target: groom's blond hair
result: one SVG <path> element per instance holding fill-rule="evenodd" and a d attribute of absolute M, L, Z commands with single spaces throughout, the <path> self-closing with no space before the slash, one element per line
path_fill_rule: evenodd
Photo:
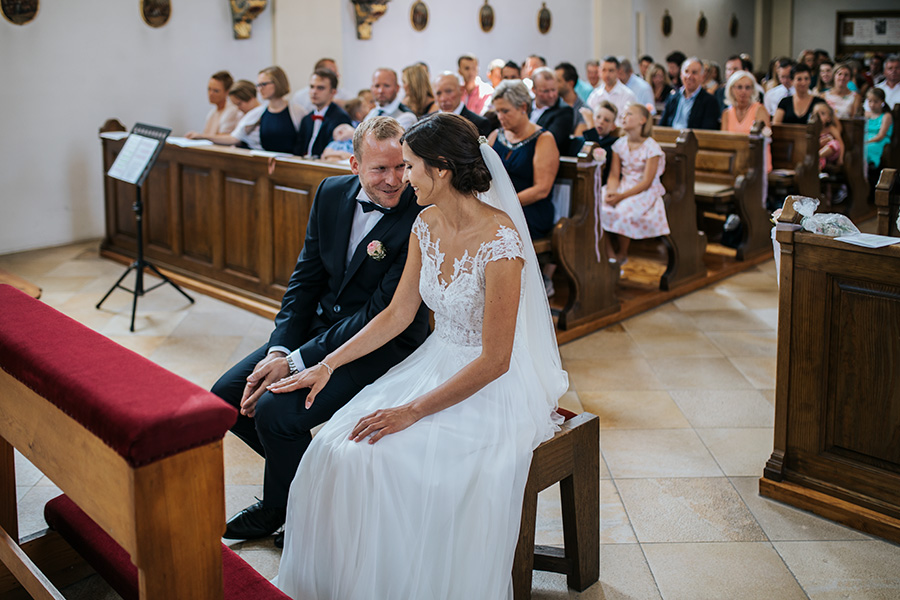
<path fill-rule="evenodd" d="M 366 120 L 358 126 L 354 133 L 353 140 L 353 149 L 354 155 L 357 161 L 362 160 L 362 150 L 366 136 L 372 135 L 375 141 L 380 141 L 399 138 L 404 134 L 404 129 L 394 118 L 387 116 L 377 116 Z"/>

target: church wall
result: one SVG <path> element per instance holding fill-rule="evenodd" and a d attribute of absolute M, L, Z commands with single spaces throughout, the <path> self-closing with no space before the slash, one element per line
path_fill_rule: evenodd
<path fill-rule="evenodd" d="M 642 13 L 645 29 L 643 38 L 647 43 L 644 49 L 636 48 L 635 53 L 652 55 L 659 64 L 664 64 L 666 55 L 677 49 L 689 56 L 694 55 L 723 64 L 728 56 L 742 52 L 754 53 L 755 2 L 746 0 L 682 0 L 678 2 L 667 0 L 633 0 L 634 13 Z M 671 35 L 667 37 L 662 34 L 662 20 L 666 9 L 671 16 L 673 24 Z M 699 38 L 696 27 L 702 10 L 708 22 L 707 34 Z M 730 37 L 728 27 L 732 14 L 736 15 L 739 23 L 737 37 Z"/>
<path fill-rule="evenodd" d="M 398 71 L 419 60 L 426 61 L 433 75 L 446 69 L 456 71 L 456 60 L 462 53 L 471 53 L 478 57 L 482 78 L 489 62 L 496 57 L 521 63 L 530 53 L 545 56 L 551 67 L 562 61 L 570 61 L 582 70 L 585 61 L 592 53 L 592 0 L 569 0 L 547 4 L 552 13 L 552 26 L 549 34 L 543 35 L 537 30 L 537 15 L 541 5 L 540 0 L 491 0 L 495 15 L 495 27 L 487 34 L 480 29 L 478 17 L 483 0 L 427 1 L 430 14 L 428 26 L 423 32 L 413 30 L 409 17 L 411 0 L 394 0 L 388 4 L 387 12 L 373 26 L 372 40 L 357 40 L 352 6 L 345 2 L 342 27 L 344 87 L 353 92 L 370 84 L 373 71 L 380 66 L 391 67 Z"/>
<path fill-rule="evenodd" d="M 893 11 L 900 9 L 900 3 L 894 0 L 795 0 L 794 5 L 792 40 L 792 58 L 796 58 L 803 49 L 812 49 L 821 48 L 826 50 L 833 56 L 835 51 L 837 18 L 837 12 L 886 10 Z"/>
<path fill-rule="evenodd" d="M 96 132 L 107 118 L 116 117 L 129 128 L 137 121 L 171 127 L 175 136 L 202 127 L 207 110 L 206 85 L 210 74 L 225 67 L 236 78 L 254 79 L 259 68 L 272 63 L 272 22 L 269 8 L 254 22 L 251 40 L 233 40 L 229 4 L 220 0 L 198 0 L 175 2 L 169 22 L 160 29 L 149 28 L 140 17 L 138 0 L 90 0 L 86 2 L 43 2 L 35 21 L 20 27 L 0 18 L 0 82 L 0 129 L 3 133 L 2 159 L 0 163 L 0 253 L 50 246 L 103 235 L 103 202 L 100 146 Z"/>

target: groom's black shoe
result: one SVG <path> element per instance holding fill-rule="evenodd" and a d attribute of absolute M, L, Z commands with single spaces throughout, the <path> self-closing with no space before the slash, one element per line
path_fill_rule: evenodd
<path fill-rule="evenodd" d="M 286 508 L 267 508 L 263 506 L 263 502 L 259 501 L 235 515 L 227 523 L 226 530 L 223 537 L 230 539 L 246 540 L 260 538 L 270 535 L 280 528 L 285 522 Z"/>
<path fill-rule="evenodd" d="M 274 546 L 277 548 L 283 549 L 284 545 L 285 537 L 285 532 L 281 531 L 275 536 L 274 541 Z"/>

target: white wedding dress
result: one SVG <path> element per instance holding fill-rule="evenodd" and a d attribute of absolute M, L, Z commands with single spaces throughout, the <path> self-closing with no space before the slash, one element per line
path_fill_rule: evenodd
<path fill-rule="evenodd" d="M 495 239 L 482 243 L 475 256 L 455 260 L 451 281 L 440 278 L 444 255 L 420 215 L 413 227 L 423 254 L 419 288 L 423 300 L 435 312 L 435 331 L 417 351 L 351 400 L 319 431 L 303 458 L 290 490 L 284 550 L 277 583 L 290 597 L 305 600 L 426 600 L 447 599 L 470 600 L 512 598 L 511 571 L 520 522 L 523 495 L 533 449 L 554 433 L 556 419 L 538 374 L 541 361 L 559 356 L 554 343 L 542 353 L 529 353 L 520 310 L 509 371 L 474 395 L 374 444 L 349 441 L 349 434 L 360 418 L 378 409 L 405 404 L 446 381 L 480 354 L 485 296 L 485 266 L 491 261 L 521 258 L 528 255 L 516 230 L 498 224 Z M 565 389 L 556 381 L 553 403 Z"/>

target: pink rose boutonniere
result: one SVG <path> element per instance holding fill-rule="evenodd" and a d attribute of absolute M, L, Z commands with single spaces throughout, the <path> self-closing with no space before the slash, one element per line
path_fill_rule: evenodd
<path fill-rule="evenodd" d="M 386 249 L 380 240 L 372 240 L 367 246 L 367 254 L 372 258 L 377 261 L 383 260 L 386 256 Z"/>

